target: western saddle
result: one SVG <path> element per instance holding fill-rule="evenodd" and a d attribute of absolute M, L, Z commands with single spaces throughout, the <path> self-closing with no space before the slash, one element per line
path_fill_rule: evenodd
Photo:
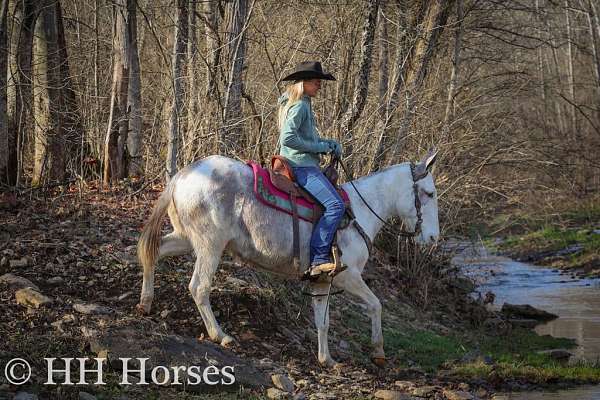
<path fill-rule="evenodd" d="M 290 195 L 293 223 L 293 264 L 298 276 L 302 276 L 303 280 L 309 278 L 308 271 L 301 271 L 300 260 L 299 225 L 298 208 L 296 201 L 299 198 L 303 198 L 314 205 L 312 218 L 313 226 L 321 217 L 324 211 L 323 206 L 309 193 L 304 189 L 298 185 L 295 175 L 286 158 L 279 155 L 274 155 L 271 160 L 271 167 L 269 171 L 271 181 L 276 188 Z M 322 171 L 336 189 L 338 189 L 337 159 L 332 156 L 330 162 Z M 336 268 L 328 275 L 333 276 L 345 269 L 341 264 L 339 254 L 339 250 L 335 244 L 332 249 Z M 347 209 L 351 216 L 351 211 Z"/>

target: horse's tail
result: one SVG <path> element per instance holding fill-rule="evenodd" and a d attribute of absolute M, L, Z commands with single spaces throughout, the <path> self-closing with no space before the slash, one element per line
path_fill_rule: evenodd
<path fill-rule="evenodd" d="M 153 267 L 159 254 L 161 231 L 163 220 L 171 203 L 175 186 L 177 179 L 175 175 L 171 180 L 155 204 L 154 208 L 150 217 L 143 229 L 137 246 L 138 254 L 138 259 L 143 267 L 144 281 L 147 281 L 154 273 Z"/>

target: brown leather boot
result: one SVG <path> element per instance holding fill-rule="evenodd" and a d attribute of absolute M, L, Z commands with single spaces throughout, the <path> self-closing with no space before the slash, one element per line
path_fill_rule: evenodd
<path fill-rule="evenodd" d="M 322 273 L 328 273 L 336 269 L 336 264 L 329 262 L 331 263 L 325 263 L 311 267 L 310 271 L 310 275 L 312 276 L 316 276 L 321 274 Z"/>

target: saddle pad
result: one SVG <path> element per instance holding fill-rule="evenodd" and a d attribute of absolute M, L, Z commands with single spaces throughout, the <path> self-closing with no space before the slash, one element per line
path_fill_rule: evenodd
<path fill-rule="evenodd" d="M 254 177 L 253 184 L 253 190 L 255 195 L 259 201 L 268 206 L 291 215 L 292 215 L 290 196 L 276 188 L 272 183 L 270 177 L 269 172 L 259 164 L 254 161 L 248 161 L 247 165 L 252 168 Z M 310 202 L 303 198 L 297 198 L 296 201 L 299 218 L 312 223 L 314 203 Z M 349 199 L 347 193 L 341 188 L 341 196 L 345 203 L 349 203 Z"/>

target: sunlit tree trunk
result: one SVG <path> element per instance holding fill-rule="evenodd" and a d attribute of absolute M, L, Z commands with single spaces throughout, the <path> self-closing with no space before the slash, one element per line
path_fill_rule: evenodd
<path fill-rule="evenodd" d="M 419 99 L 419 95 L 431 60 L 437 44 L 446 23 L 450 7 L 453 2 L 452 0 L 432 0 L 427 10 L 423 32 L 417 39 L 411 59 L 410 67 L 407 73 L 405 81 L 405 85 L 407 93 L 407 98 L 405 112 L 395 139 L 396 141 L 392 157 L 392 163 L 397 161 L 403 148 L 406 137 L 414 116 L 414 109 L 416 104 Z"/>
<path fill-rule="evenodd" d="M 248 0 L 234 0 L 228 3 L 227 20 L 227 40 L 228 46 L 227 61 L 228 73 L 227 86 L 224 98 L 223 123 L 223 129 L 221 130 L 220 147 L 220 154 L 236 155 L 243 146 L 241 142 L 243 129 L 243 120 L 241 103 L 243 88 L 243 81 L 242 76 L 245 59 L 246 49 L 246 37 L 245 33 L 247 21 L 249 15 Z"/>
<path fill-rule="evenodd" d="M 369 0 L 367 4 L 367 14 L 364 21 L 361 42 L 361 48 L 359 65 L 355 85 L 352 103 L 345 113 L 341 123 L 341 137 L 346 145 L 345 154 L 349 156 L 348 163 L 350 170 L 353 166 L 352 160 L 353 150 L 353 136 L 351 132 L 355 123 L 360 116 L 366 103 L 369 83 L 369 78 L 372 60 L 373 44 L 379 6 L 379 0 Z"/>
<path fill-rule="evenodd" d="M 127 133 L 129 126 L 127 111 L 127 103 L 129 72 L 129 64 L 127 44 L 127 25 L 126 16 L 127 10 L 126 0 L 116 0 L 114 4 L 115 22 L 113 34 L 113 69 L 109 121 L 105 138 L 104 159 L 104 169 L 103 180 L 106 185 L 116 181 L 124 175 L 123 146 L 127 139 Z"/>
<path fill-rule="evenodd" d="M 185 78 L 184 65 L 187 47 L 188 29 L 188 0 L 177 0 L 177 22 L 174 34 L 174 43 L 172 57 L 172 79 L 173 97 L 170 115 L 168 137 L 168 143 L 166 165 L 166 177 L 167 181 L 171 179 L 177 171 L 178 149 L 181 135 L 181 123 L 183 115 Z"/>
<path fill-rule="evenodd" d="M 16 29 L 11 35 L 9 62 L 8 92 L 7 101 L 8 123 L 8 155 L 7 178 L 8 183 L 12 185 L 19 183 L 22 164 L 20 153 L 25 136 L 25 132 L 30 125 L 33 101 L 32 92 L 32 53 L 33 37 L 36 13 L 35 0 L 24 0 L 15 2 L 14 17 Z"/>
<path fill-rule="evenodd" d="M 0 95 L 0 185 L 5 185 L 9 184 L 8 157 L 9 159 L 9 136 L 7 109 L 7 86 L 8 64 L 8 59 L 9 51 L 7 29 L 8 0 L 2 0 L 0 7 L 0 86 L 1 90 Z"/>
<path fill-rule="evenodd" d="M 464 13 L 462 0 L 457 0 L 456 5 L 457 14 L 456 21 L 452 62 L 451 74 L 449 83 L 443 123 L 445 133 L 449 134 L 449 127 L 454 111 L 454 100 L 460 68 L 460 56 L 462 45 L 463 25 Z"/>
<path fill-rule="evenodd" d="M 142 105 L 140 64 L 138 50 L 137 19 L 136 12 L 136 0 L 127 0 L 127 38 L 128 44 L 127 49 L 130 68 L 129 75 L 127 103 L 128 101 L 129 115 L 128 121 L 129 127 L 129 131 L 127 135 L 127 144 L 128 176 L 143 176 L 142 143 L 143 143 L 142 132 Z"/>

